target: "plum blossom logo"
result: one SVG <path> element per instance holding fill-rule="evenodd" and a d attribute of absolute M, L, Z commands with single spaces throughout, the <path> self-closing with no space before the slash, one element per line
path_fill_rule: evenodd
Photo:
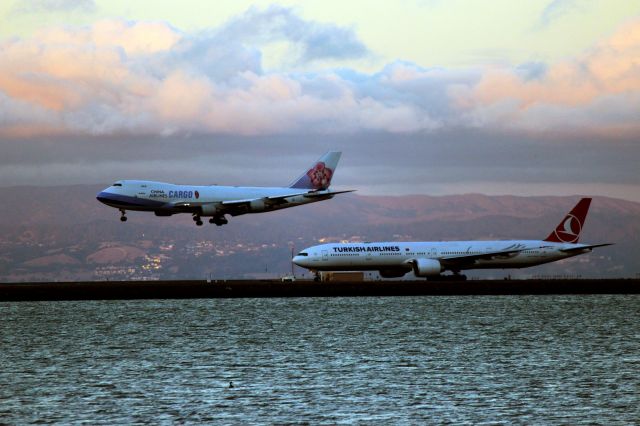
<path fill-rule="evenodd" d="M 333 171 L 325 166 L 325 162 L 318 162 L 314 167 L 307 172 L 307 175 L 310 179 L 313 188 L 318 189 L 326 189 L 329 185 L 332 177 Z"/>

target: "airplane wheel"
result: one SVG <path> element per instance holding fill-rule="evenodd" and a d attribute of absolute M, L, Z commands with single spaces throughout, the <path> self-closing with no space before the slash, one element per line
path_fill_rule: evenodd
<path fill-rule="evenodd" d="M 127 217 L 125 216 L 123 216 L 119 219 L 123 222 L 126 222 L 127 221 Z"/>
<path fill-rule="evenodd" d="M 214 218 L 210 218 L 209 221 L 210 225 L 211 224 L 215 223 Z"/>
<path fill-rule="evenodd" d="M 202 226 L 203 224 L 204 223 L 200 220 L 197 220 L 196 223 L 197 226 Z"/>

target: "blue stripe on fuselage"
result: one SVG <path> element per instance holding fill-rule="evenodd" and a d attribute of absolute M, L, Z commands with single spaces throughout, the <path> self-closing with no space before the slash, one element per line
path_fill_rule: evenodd
<path fill-rule="evenodd" d="M 161 207 L 166 203 L 158 201 L 117 194 L 102 191 L 96 196 L 97 200 L 107 205 L 118 208 L 157 208 Z"/>

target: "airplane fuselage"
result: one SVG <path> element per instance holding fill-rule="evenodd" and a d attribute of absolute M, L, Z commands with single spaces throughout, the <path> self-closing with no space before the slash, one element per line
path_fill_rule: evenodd
<path fill-rule="evenodd" d="M 192 208 L 207 206 L 199 215 L 204 216 L 216 216 L 218 209 L 214 209 L 215 205 L 223 206 L 225 202 L 236 202 L 240 200 L 253 200 L 247 202 L 243 213 L 270 211 L 328 199 L 333 196 L 330 191 L 323 191 L 327 196 L 306 197 L 302 195 L 293 195 L 282 199 L 286 202 L 269 205 L 261 204 L 259 199 L 284 196 L 297 192 L 291 188 L 271 187 L 254 187 L 179 185 L 154 181 L 130 180 L 121 180 L 98 194 L 98 200 L 109 206 L 126 210 L 145 211 L 154 211 L 161 215 L 188 212 L 192 212 Z M 233 209 L 228 212 L 233 215 Z"/>
<path fill-rule="evenodd" d="M 329 187 L 340 157 L 340 152 L 330 151 L 325 154 L 287 187 L 266 187 L 177 185 L 163 182 L 140 180 L 121 180 L 97 194 L 97 199 L 104 204 L 119 209 L 121 213 L 121 221 L 126 222 L 126 210 L 145 211 L 152 211 L 158 216 L 169 216 L 180 213 L 191 214 L 195 223 L 200 227 L 203 223 L 200 217 L 210 217 L 209 222 L 220 226 L 228 223 L 226 215 L 235 216 L 251 213 L 267 212 L 330 199 L 337 194 L 352 192 L 352 190 L 340 191 L 331 191 Z"/>
<path fill-rule="evenodd" d="M 591 251 L 591 247 L 585 244 L 555 243 L 537 240 L 499 240 L 491 241 L 406 242 L 346 243 L 324 244 L 311 247 L 298 254 L 293 260 L 297 265 L 316 271 L 364 271 L 373 270 L 384 271 L 391 275 L 396 272 L 400 275 L 415 269 L 417 265 L 426 265 L 427 269 L 422 275 L 436 275 L 445 270 L 520 268 L 538 265 L 563 259 Z M 503 251 L 506 254 L 495 254 Z M 486 258 L 481 257 L 486 254 Z"/>
<path fill-rule="evenodd" d="M 448 270 L 459 276 L 459 271 L 474 269 L 490 269 L 523 268 L 556 261 L 590 252 L 596 247 L 609 246 L 609 243 L 587 245 L 578 243 L 579 235 L 583 227 L 592 198 L 582 198 L 545 240 L 446 241 L 440 242 L 387 242 L 365 243 L 340 243 L 317 245 L 304 250 L 294 257 L 293 262 L 298 265 L 314 271 L 378 270 L 382 277 L 400 277 L 412 270 L 417 277 L 436 277 Z"/>

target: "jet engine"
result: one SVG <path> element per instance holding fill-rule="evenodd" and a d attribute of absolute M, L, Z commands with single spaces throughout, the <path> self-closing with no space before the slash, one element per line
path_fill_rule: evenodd
<path fill-rule="evenodd" d="M 205 204 L 201 206 L 201 215 L 204 216 L 214 216 L 218 215 L 218 204 L 216 203 L 208 203 L 210 204 Z"/>
<path fill-rule="evenodd" d="M 439 275 L 443 269 L 439 261 L 435 259 L 428 259 L 420 258 L 413 261 L 414 273 L 417 277 L 426 277 Z"/>
<path fill-rule="evenodd" d="M 383 278 L 397 278 L 402 277 L 408 272 L 407 270 L 397 269 L 391 269 L 389 270 L 380 270 L 379 273 Z"/>
<path fill-rule="evenodd" d="M 256 199 L 258 200 L 252 200 L 250 203 L 250 212 L 262 212 L 266 210 L 265 201 L 261 199 Z"/>

